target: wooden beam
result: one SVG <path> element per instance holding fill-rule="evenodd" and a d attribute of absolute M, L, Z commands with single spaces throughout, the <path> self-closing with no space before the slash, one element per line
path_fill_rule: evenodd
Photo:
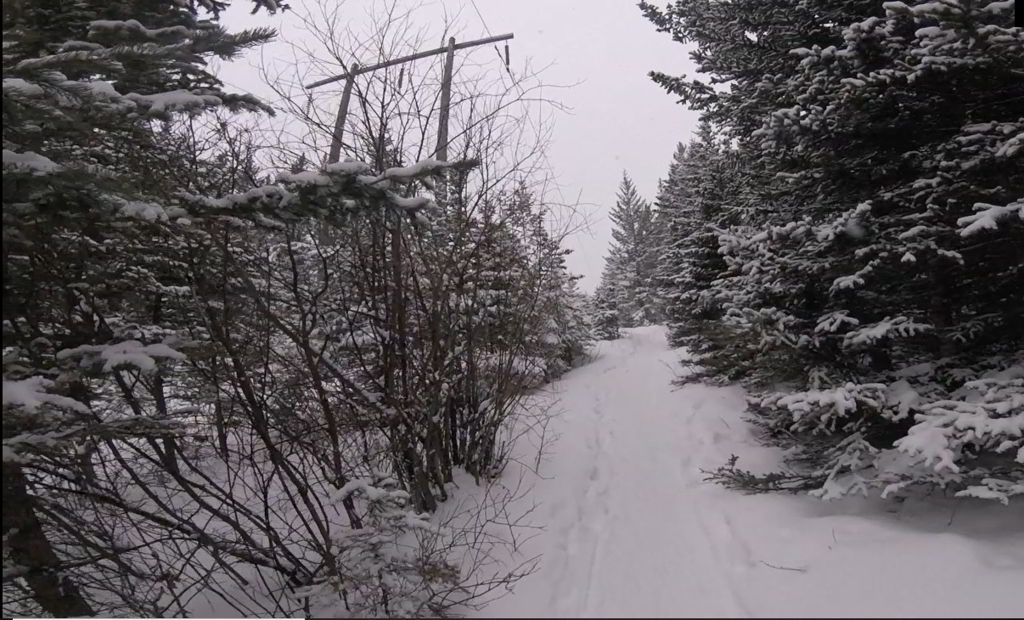
<path fill-rule="evenodd" d="M 352 77 L 384 68 L 448 52 L 450 47 L 446 46 L 398 58 L 362 68 L 355 66 L 347 73 L 323 79 L 305 86 L 306 89 L 312 89 Z M 465 49 L 486 44 L 509 40 L 514 38 L 513 32 L 477 40 L 459 43 L 454 46 L 454 50 Z"/>

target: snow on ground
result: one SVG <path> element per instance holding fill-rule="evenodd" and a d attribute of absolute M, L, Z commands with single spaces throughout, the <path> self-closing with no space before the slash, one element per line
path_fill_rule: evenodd
<path fill-rule="evenodd" d="M 562 414 L 551 423 L 560 437 L 543 459 L 533 492 L 525 500 L 540 502 L 531 517 L 544 531 L 525 544 L 516 560 L 543 553 L 538 570 L 518 583 L 512 593 L 491 603 L 478 614 L 487 617 L 596 616 L 1024 616 L 1024 505 L 933 497 L 896 503 L 856 498 L 829 503 L 803 496 L 745 495 L 705 482 L 699 468 L 715 468 L 736 452 L 745 468 L 770 468 L 778 463 L 777 451 L 756 444 L 742 416 L 745 404 L 742 391 L 699 385 L 673 387 L 680 353 L 667 349 L 662 327 L 628 330 L 621 340 L 600 343 L 596 361 L 567 375 L 549 390 Z M 514 463 L 505 476 L 517 478 Z M 530 447 L 523 443 L 524 462 Z"/>

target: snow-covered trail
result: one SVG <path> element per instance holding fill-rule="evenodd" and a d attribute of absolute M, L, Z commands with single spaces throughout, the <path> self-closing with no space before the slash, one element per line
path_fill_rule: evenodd
<path fill-rule="evenodd" d="M 879 615 L 1010 616 L 1024 614 L 1024 511 L 985 504 L 960 504 L 956 530 L 950 525 L 952 504 L 931 503 L 919 510 L 860 499 L 828 504 L 806 497 L 744 495 L 704 482 L 700 468 L 715 468 L 736 452 L 747 467 L 774 466 L 776 453 L 756 444 L 741 416 L 746 404 L 741 390 L 697 385 L 673 387 L 680 354 L 667 348 L 662 327 L 628 330 L 621 340 L 600 343 L 597 359 L 552 386 L 551 395 L 560 414 L 554 422 L 558 438 L 543 461 L 531 499 L 540 503 L 533 520 L 545 529 L 524 548 L 523 555 L 544 554 L 538 570 L 517 584 L 513 593 L 490 604 L 481 614 L 494 617 L 665 616 Z"/>
<path fill-rule="evenodd" d="M 697 615 L 744 615 L 743 601 L 731 588 L 723 558 L 719 556 L 715 537 L 706 524 L 699 505 L 685 492 L 700 484 L 700 472 L 692 465 L 706 433 L 694 428 L 703 403 L 694 401 L 685 413 L 675 407 L 669 391 L 677 359 L 666 347 L 661 330 L 636 330 L 620 340 L 602 343 L 601 357 L 573 378 L 582 389 L 564 389 L 558 407 L 564 411 L 562 438 L 553 448 L 557 463 L 558 487 L 567 492 L 546 507 L 552 546 L 546 554 L 538 582 L 545 582 L 546 596 L 531 597 L 524 591 L 516 598 L 531 598 L 538 614 L 575 615 L 672 615 L 679 612 L 680 592 L 684 585 L 691 602 L 686 609 Z M 666 589 L 664 577 L 671 575 L 680 585 Z M 712 396 L 728 400 L 737 396 L 725 392 Z M 635 565 L 635 558 L 643 558 L 644 566 Z"/>

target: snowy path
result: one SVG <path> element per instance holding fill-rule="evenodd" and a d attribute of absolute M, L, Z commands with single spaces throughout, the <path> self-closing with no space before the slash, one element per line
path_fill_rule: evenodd
<path fill-rule="evenodd" d="M 1024 614 L 1024 511 L 985 504 L 956 505 L 942 500 L 896 505 L 858 500 L 828 504 L 805 497 L 741 495 L 704 482 L 699 468 L 714 468 L 736 452 L 747 467 L 771 467 L 775 452 L 756 445 L 741 417 L 745 405 L 741 391 L 704 386 L 672 387 L 679 355 L 667 349 L 662 328 L 630 329 L 622 340 L 601 343 L 598 359 L 564 378 L 551 389 L 561 415 L 554 423 L 560 436 L 543 463 L 532 497 L 542 503 L 533 518 L 546 529 L 528 544 L 524 554 L 543 553 L 540 569 L 516 585 L 515 592 L 490 604 L 481 615 L 501 617 L 548 616 L 680 616 L 865 615 L 1012 616 Z"/>

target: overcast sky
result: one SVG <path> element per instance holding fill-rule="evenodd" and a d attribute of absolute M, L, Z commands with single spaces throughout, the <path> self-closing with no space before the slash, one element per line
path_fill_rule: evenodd
<path fill-rule="evenodd" d="M 578 85 L 544 94 L 560 99 L 571 111 L 556 114 L 548 158 L 566 202 L 581 201 L 589 227 L 574 234 L 566 243 L 574 253 L 567 258 L 571 271 L 584 276 L 583 289 L 591 292 L 598 282 L 611 232 L 608 216 L 623 170 L 628 171 L 644 197 L 653 200 L 659 178 L 665 175 L 677 142 L 688 140 L 697 122 L 696 114 L 682 107 L 645 75 L 653 69 L 675 74 L 692 73 L 692 65 L 684 48 L 644 19 L 633 0 L 476 0 L 477 11 L 469 0 L 440 2 L 417 2 L 417 19 L 440 20 L 443 12 L 458 14 L 462 41 L 511 31 L 516 36 L 510 43 L 513 68 L 527 59 L 534 68 L 547 67 L 542 76 L 544 83 Z M 253 58 L 234 63 L 225 75 L 229 83 L 261 93 Z M 225 19 L 229 27 L 268 23 L 264 13 L 256 21 L 247 15 L 249 3 L 237 2 Z M 302 36 L 302 31 L 287 14 L 268 18 L 284 39 Z M 354 20 L 362 19 L 373 0 L 345 0 L 344 6 Z M 289 0 L 294 7 L 303 0 Z M 359 59 L 365 64 L 378 59 Z"/>

